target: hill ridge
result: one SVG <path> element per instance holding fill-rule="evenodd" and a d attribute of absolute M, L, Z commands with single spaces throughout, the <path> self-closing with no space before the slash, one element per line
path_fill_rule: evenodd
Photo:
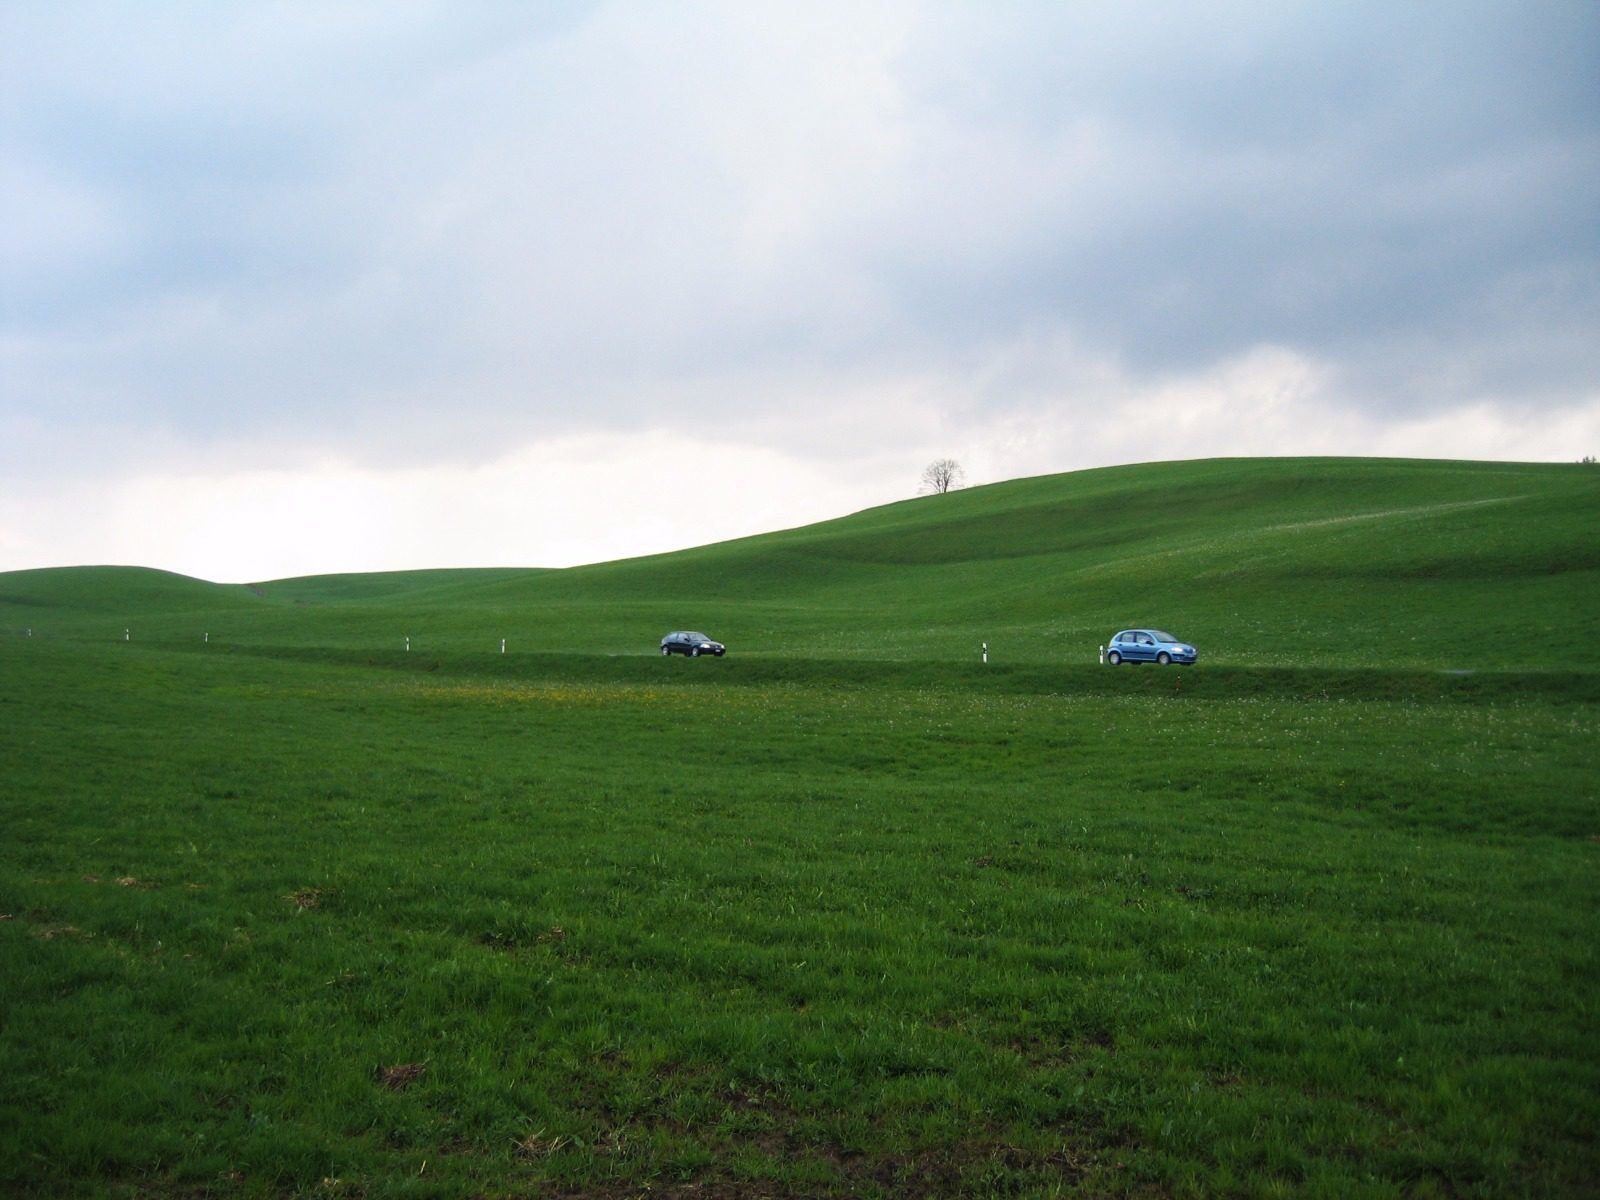
<path fill-rule="evenodd" d="M 190 639 L 202 634 L 240 645 L 423 646 L 480 650 L 501 640 L 521 650 L 650 654 L 669 628 L 707 628 L 741 655 L 958 659 L 985 640 L 1014 662 L 1082 661 L 1117 627 L 1145 624 L 1169 627 L 1202 646 L 1203 661 L 1273 664 L 1394 662 L 1451 668 L 1523 664 L 1529 641 L 1563 630 L 1563 665 L 1600 668 L 1600 550 L 1589 532 L 1600 523 L 1600 471 L 1568 464 L 1478 464 L 1449 459 L 1205 459 L 1118 467 L 1008 481 L 880 506 L 810 525 L 667 553 L 566 568 L 474 568 L 301 577 L 247 585 L 218 584 L 145 568 L 56 568 L 0 574 L 0 632 L 43 625 L 59 636 L 103 637 L 138 624 L 144 636 Z"/>

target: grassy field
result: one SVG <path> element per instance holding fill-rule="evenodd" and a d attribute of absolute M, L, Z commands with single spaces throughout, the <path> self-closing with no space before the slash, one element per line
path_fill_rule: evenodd
<path fill-rule="evenodd" d="M 1600 470 L 1507 464 L 1243 460 L 1084 472 L 926 498 L 818 526 L 674 555 L 565 571 L 434 572 L 222 586 L 118 567 L 0 574 L 0 1192 L 25 1195 L 382 1197 L 947 1195 L 1582 1196 L 1600 1190 L 1600 1022 L 1600 586 Z M 1099 668 L 1095 647 L 1120 625 L 1160 623 L 1201 646 L 1196 669 Z M 654 642 L 675 627 L 701 627 L 730 644 L 727 660 L 659 659 Z"/>

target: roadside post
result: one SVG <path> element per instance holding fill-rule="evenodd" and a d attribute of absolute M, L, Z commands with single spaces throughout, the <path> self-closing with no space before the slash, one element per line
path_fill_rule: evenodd
<path fill-rule="evenodd" d="M 988 646 L 986 640 L 982 644 L 982 662 L 987 665 L 988 659 Z"/>
<path fill-rule="evenodd" d="M 506 639 L 502 638 L 500 641 L 500 652 L 502 655 L 506 653 Z"/>

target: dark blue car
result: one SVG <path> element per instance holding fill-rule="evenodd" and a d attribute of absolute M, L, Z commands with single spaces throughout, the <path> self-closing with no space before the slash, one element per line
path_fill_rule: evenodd
<path fill-rule="evenodd" d="M 722 657 L 725 653 L 725 646 L 702 633 L 693 631 L 674 631 L 665 636 L 661 641 L 660 648 L 663 656 L 669 656 L 675 653 L 695 657 L 706 654 Z"/>
<path fill-rule="evenodd" d="M 1116 666 L 1123 662 L 1135 663 L 1153 662 L 1165 665 L 1171 663 L 1188 665 L 1197 662 L 1197 651 L 1192 645 L 1182 642 L 1169 633 L 1156 629 L 1131 629 L 1118 632 L 1107 645 L 1105 659 L 1111 665 Z"/>

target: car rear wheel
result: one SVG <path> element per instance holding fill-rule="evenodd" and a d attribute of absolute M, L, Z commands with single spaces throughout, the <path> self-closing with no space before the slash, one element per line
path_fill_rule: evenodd
<path fill-rule="evenodd" d="M 1107 660 L 1110 665 L 1115 666 L 1119 665 L 1122 661 L 1120 653 L 1116 651 L 1112 651 L 1107 655 Z"/>
<path fill-rule="evenodd" d="M 661 646 L 661 652 L 663 656 L 670 656 L 671 652 L 670 647 L 666 646 Z"/>
<path fill-rule="evenodd" d="M 1159 665 L 1169 665 L 1171 662 L 1171 655 L 1164 651 L 1158 654 L 1157 661 Z"/>

